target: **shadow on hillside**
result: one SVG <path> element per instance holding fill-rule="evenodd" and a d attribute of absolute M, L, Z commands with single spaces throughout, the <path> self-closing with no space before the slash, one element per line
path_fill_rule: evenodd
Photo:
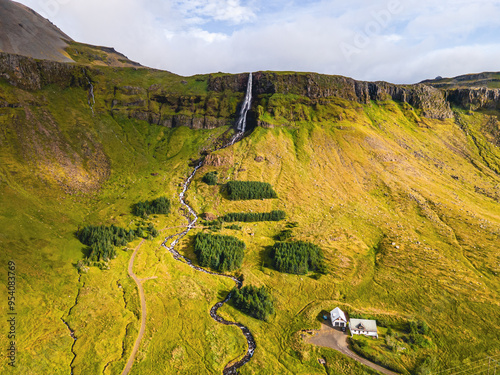
<path fill-rule="evenodd" d="M 275 270 L 273 266 L 272 253 L 272 246 L 270 245 L 268 246 L 264 246 L 260 251 L 258 257 L 259 262 L 259 266 L 262 268 L 267 268 L 271 270 Z"/>

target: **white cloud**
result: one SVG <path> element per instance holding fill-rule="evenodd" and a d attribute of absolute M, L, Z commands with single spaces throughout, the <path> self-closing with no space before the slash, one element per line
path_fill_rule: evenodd
<path fill-rule="evenodd" d="M 228 36 L 222 33 L 212 33 L 202 29 L 198 28 L 193 28 L 188 31 L 188 32 L 184 34 L 185 36 L 200 39 L 206 42 L 211 43 L 215 41 L 221 41 L 225 40 L 229 37 Z"/>
<path fill-rule="evenodd" d="M 187 75 L 220 71 L 233 72 L 264 70 L 293 70 L 345 75 L 364 80 L 384 80 L 399 83 L 411 83 L 438 75 L 449 76 L 487 70 L 500 70 L 497 36 L 500 28 L 500 2 L 496 0 L 443 0 L 439 2 L 432 0 L 353 0 L 349 2 L 338 0 L 278 0 L 271 3 L 263 0 L 85 0 L 19 0 L 38 11 L 52 9 L 50 19 L 75 40 L 93 44 L 112 46 L 142 64 Z M 350 53 L 346 53 L 346 47 L 351 48 Z"/>
<path fill-rule="evenodd" d="M 252 10 L 248 7 L 241 5 L 239 0 L 188 0 L 186 1 L 176 1 L 175 5 L 187 19 L 194 18 L 198 20 L 203 19 L 209 19 L 217 21 L 228 21 L 237 24 L 252 20 L 255 16 Z"/>

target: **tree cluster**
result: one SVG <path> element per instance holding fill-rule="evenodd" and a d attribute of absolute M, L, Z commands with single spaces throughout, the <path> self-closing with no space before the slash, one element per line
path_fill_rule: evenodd
<path fill-rule="evenodd" d="M 214 172 L 209 172 L 204 175 L 202 179 L 202 181 L 208 185 L 216 185 L 218 181 L 218 172 L 216 171 L 212 171 Z"/>
<path fill-rule="evenodd" d="M 142 238 L 150 240 L 159 236 L 160 232 L 154 227 L 153 223 L 148 223 L 147 227 L 143 222 L 142 225 L 138 225 L 136 230 L 135 231 L 137 237 L 142 237 Z"/>
<path fill-rule="evenodd" d="M 245 286 L 240 289 L 234 288 L 232 294 L 233 292 L 232 300 L 235 307 L 241 311 L 255 318 L 266 321 L 270 315 L 274 314 L 274 307 L 273 300 L 268 290 L 264 287 L 259 288 L 254 286 Z"/>
<path fill-rule="evenodd" d="M 284 211 L 280 210 L 274 210 L 270 212 L 256 213 L 247 213 L 243 212 L 235 213 L 229 213 L 221 217 L 220 220 L 227 222 L 247 222 L 270 221 L 279 221 L 285 219 L 286 215 Z"/>
<path fill-rule="evenodd" d="M 128 231 L 122 228 L 112 225 L 108 227 L 103 225 L 99 226 L 94 226 L 90 225 L 80 229 L 77 233 L 77 238 L 84 244 L 90 247 L 88 258 L 93 261 L 108 261 L 116 256 L 115 246 L 125 246 L 128 242 L 132 241 L 137 237 L 133 230 Z"/>
<path fill-rule="evenodd" d="M 165 197 L 161 197 L 150 201 L 145 201 L 134 204 L 132 210 L 134 215 L 139 216 L 145 218 L 150 214 L 168 214 L 170 211 L 170 201 Z"/>
<path fill-rule="evenodd" d="M 221 272 L 232 271 L 240 267 L 242 263 L 244 255 L 244 251 L 246 247 L 245 243 L 233 236 L 215 235 L 203 233 L 198 233 L 195 237 L 194 250 L 199 262 L 202 267 L 209 267 Z"/>
<path fill-rule="evenodd" d="M 310 271 L 317 271 L 321 273 L 326 273 L 326 267 L 323 256 L 322 249 L 315 245 L 314 244 L 301 241 L 297 241 L 293 242 L 278 242 L 273 245 L 271 252 L 275 267 L 278 271 L 295 274 L 305 274 Z"/>
<path fill-rule="evenodd" d="M 227 187 L 228 197 L 231 200 L 239 200 L 262 199 L 266 199 L 277 198 L 277 194 L 269 183 L 260 182 L 252 181 L 229 181 L 226 186 Z"/>

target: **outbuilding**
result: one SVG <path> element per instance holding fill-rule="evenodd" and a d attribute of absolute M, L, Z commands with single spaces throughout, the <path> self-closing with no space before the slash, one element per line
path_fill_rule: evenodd
<path fill-rule="evenodd" d="M 350 319 L 349 324 L 349 328 L 352 336 L 356 334 L 359 335 L 364 335 L 378 338 L 377 325 L 375 320 L 357 319 Z"/>
<path fill-rule="evenodd" d="M 333 327 L 345 327 L 347 326 L 347 322 L 345 314 L 339 307 L 336 307 L 335 309 L 330 312 L 331 321 Z"/>

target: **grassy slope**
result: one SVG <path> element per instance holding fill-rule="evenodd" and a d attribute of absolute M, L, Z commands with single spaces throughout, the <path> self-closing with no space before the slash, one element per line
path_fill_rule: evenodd
<path fill-rule="evenodd" d="M 341 305 L 370 313 L 423 318 L 430 324 L 443 367 L 451 367 L 463 358 L 498 353 L 498 255 L 495 250 L 499 235 L 500 215 L 497 202 L 487 196 L 498 194 L 499 177 L 492 170 L 500 159 L 499 150 L 485 141 L 480 129 L 486 120 L 482 114 L 460 115 L 467 134 L 451 120 L 442 122 L 423 119 L 406 107 L 389 102 L 363 106 L 338 100 L 332 105 L 314 107 L 295 103 L 288 97 L 269 98 L 280 110 L 263 118 L 267 123 L 288 125 L 271 129 L 256 128 L 252 135 L 231 148 L 217 152 L 227 160 L 222 167 L 205 166 L 194 181 L 187 198 L 199 212 L 217 213 L 282 209 L 300 225 L 293 230 L 296 238 L 314 242 L 324 248 L 331 274 L 318 278 L 280 274 L 271 268 L 267 247 L 273 243 L 272 236 L 284 227 L 284 223 L 243 223 L 241 232 L 222 230 L 245 240 L 248 248 L 242 271 L 247 284 L 270 286 L 276 299 L 277 313 L 269 323 L 258 322 L 225 305 L 221 313 L 242 322 L 254 332 L 258 347 L 253 360 L 242 369 L 242 373 L 325 373 L 317 358 L 327 358 L 329 373 L 366 373 L 364 368 L 331 351 L 303 344 L 295 332 L 318 326 L 319 312 Z M 186 221 L 179 215 L 176 195 L 190 168 L 186 165 L 207 143 L 207 139 L 225 130 L 193 131 L 186 128 L 169 129 L 110 115 L 105 108 L 112 86 L 119 80 L 144 87 L 159 81 L 182 93 L 204 94 L 204 83 L 191 78 L 184 86 L 174 74 L 131 69 L 117 70 L 102 68 L 107 74 L 96 78 L 96 116 L 91 116 L 85 90 L 50 87 L 32 95 L 1 84 L 0 93 L 9 100 L 43 104 L 29 106 L 32 117 L 26 122 L 22 108 L 0 108 L 1 139 L 1 265 L 14 258 L 18 266 L 19 339 L 18 374 L 69 373 L 72 340 L 60 317 L 64 317 L 77 334 L 75 374 L 120 373 L 133 344 L 138 327 L 139 304 L 136 289 L 125 271 L 131 251 L 120 251 L 108 272 L 92 269 L 79 280 L 74 264 L 82 257 L 82 246 L 73 236 L 74 229 L 84 223 L 131 225 L 130 203 L 167 194 L 174 201 L 173 215 L 154 219 L 167 236 Z M 154 240 L 143 245 L 136 260 L 138 277 L 158 276 L 145 282 L 148 308 L 147 331 L 132 373 L 220 373 L 225 363 L 243 353 L 246 341 L 236 329 L 215 324 L 208 315 L 209 307 L 234 286 L 229 281 L 199 273 L 173 260 Z M 220 186 L 209 187 L 199 181 L 205 172 L 217 169 L 223 178 L 271 182 L 280 196 L 277 200 L 230 202 L 219 193 Z M 103 161 L 78 153 L 86 143 L 94 152 L 100 143 L 110 162 L 111 176 L 97 193 L 83 194 L 74 189 L 67 193 L 58 184 L 68 175 L 89 187 L 99 176 L 88 171 L 105 169 L 105 163 L 93 169 L 88 166 Z M 49 144 L 56 135 L 69 158 L 53 159 L 47 151 L 40 166 L 29 163 L 30 144 Z M 311 121 L 290 122 L 285 113 L 291 106 Z M 183 252 L 193 257 L 189 236 L 182 244 Z M 5 272 L 0 274 L 1 294 L 5 295 Z M 410 355 L 400 360 L 411 366 L 416 359 Z M 5 335 L 0 336 L 0 348 L 7 348 Z M 445 322 L 451 322 L 458 328 L 450 333 Z M 79 290 L 78 302 L 67 317 Z M 262 163 L 254 161 L 256 156 L 266 157 Z M 48 129 L 48 119 L 58 126 Z M 3 361 L 0 372 L 7 371 Z"/>
<path fill-rule="evenodd" d="M 277 300 L 277 314 L 270 323 L 262 323 L 242 315 L 230 307 L 224 307 L 222 311 L 249 326 L 255 333 L 259 349 L 251 362 L 241 373 L 275 373 L 277 368 L 284 373 L 309 373 L 322 370 L 316 359 L 321 356 L 319 349 L 297 344 L 295 334 L 298 330 L 318 326 L 317 317 L 322 309 L 329 310 L 339 304 L 371 314 L 425 319 L 432 328 L 438 351 L 401 355 L 401 363 L 410 368 L 430 353 L 438 357 L 442 368 L 453 366 L 466 357 L 481 358 L 485 355 L 498 353 L 500 346 L 497 334 L 499 318 L 498 308 L 499 272 L 497 245 L 500 232 L 500 210 L 497 202 L 474 189 L 480 185 L 493 196 L 498 190 L 499 177 L 487 165 L 471 136 L 481 137 L 480 128 L 487 120 L 483 115 L 466 116 L 458 114 L 467 125 L 469 136 L 452 120 L 438 121 L 423 119 L 392 102 L 364 107 L 343 103 L 348 122 L 295 123 L 286 128 L 256 129 L 254 133 L 233 148 L 219 152 L 235 164 L 222 167 L 222 178 L 265 181 L 273 184 L 281 198 L 273 201 L 232 202 L 217 196 L 217 189 L 195 181 L 198 195 L 192 200 L 197 210 L 215 213 L 284 209 L 300 226 L 294 230 L 297 239 L 309 240 L 324 247 L 332 274 L 316 280 L 310 277 L 278 274 L 271 266 L 266 248 L 283 224 L 244 224 L 238 236 L 246 241 L 249 249 L 243 269 L 246 283 L 270 286 Z M 490 164 L 499 163 L 500 149 L 484 144 L 489 150 Z M 256 156 L 265 156 L 265 162 L 259 163 L 254 160 Z M 206 166 L 200 175 L 215 168 Z M 340 108 L 331 108 L 333 116 Z"/>
<path fill-rule="evenodd" d="M 118 75 L 104 77 L 109 80 L 96 83 L 96 116 L 91 116 L 86 90 L 49 87 L 35 93 L 27 93 L 1 83 L 0 94 L 8 103 L 20 103 L 24 108 L 1 108 L 1 203 L 0 223 L 2 227 L 0 261 L 4 265 L 11 259 L 17 263 L 18 277 L 17 297 L 18 307 L 18 367 L 14 373 L 25 374 L 67 374 L 70 368 L 72 339 L 61 318 L 65 319 L 76 332 L 78 339 L 75 346 L 75 373 L 88 374 L 101 373 L 108 364 L 105 374 L 120 372 L 133 344 L 138 327 L 139 302 L 135 286 L 127 276 L 126 269 L 131 252 L 120 251 L 108 272 L 93 268 L 79 279 L 75 264 L 82 256 L 83 247 L 73 236 L 75 230 L 86 223 L 118 224 L 127 227 L 135 220 L 129 213 L 131 204 L 139 200 L 166 195 L 174 200 L 174 213 L 180 208 L 176 198 L 177 184 L 183 180 L 189 168 L 186 164 L 206 145 L 208 137 L 215 137 L 226 129 L 192 131 L 186 128 L 169 129 L 123 118 L 111 118 L 104 109 L 104 86 L 113 84 L 114 79 L 123 78 Z M 189 368 L 207 368 L 207 372 L 219 372 L 224 364 L 242 350 L 243 342 L 208 318 L 202 323 L 191 328 L 167 321 L 162 329 L 149 324 L 145 342 L 163 356 L 165 351 L 177 349 L 175 356 L 181 359 L 185 356 L 191 357 Z M 178 316 L 185 318 L 194 315 L 202 315 L 218 298 L 219 288 L 229 290 L 232 286 L 208 276 L 189 295 L 188 300 L 176 290 L 187 286 L 180 281 L 193 277 L 189 268 L 173 269 L 171 259 L 167 258 L 152 271 L 147 265 L 147 276 L 160 276 L 146 283 L 146 291 L 156 291 L 148 296 L 149 319 L 164 322 L 166 313 L 179 308 Z M 107 168 L 106 160 L 94 160 L 86 154 L 86 148 L 94 154 L 101 149 L 108 157 L 111 170 L 110 178 L 96 191 L 99 182 L 96 172 Z M 153 79 L 146 71 L 125 70 L 126 81 L 146 85 Z M 163 257 L 157 241 L 141 248 L 138 265 L 144 256 L 156 260 Z M 167 218 L 156 217 L 156 226 L 161 229 L 181 224 L 185 221 L 177 214 Z M 198 342 L 193 348 L 173 341 L 163 346 L 164 339 L 182 336 Z M 157 79 L 168 85 L 175 75 L 158 73 Z M 4 271 L 0 276 L 2 295 L 6 296 L 5 279 L 7 275 Z M 0 342 L 4 352 L 7 347 L 7 337 L 1 334 Z M 220 352 L 213 356 L 211 346 L 221 346 Z M 0 373 L 7 371 L 6 361 L 1 361 Z M 186 366 L 180 360 L 171 366 Z M 215 360 L 207 362 L 205 358 L 212 355 Z M 175 275 L 175 282 L 170 283 L 171 274 Z M 193 349 L 200 354 L 195 360 Z M 1 326 L 6 332 L 6 321 Z"/>

